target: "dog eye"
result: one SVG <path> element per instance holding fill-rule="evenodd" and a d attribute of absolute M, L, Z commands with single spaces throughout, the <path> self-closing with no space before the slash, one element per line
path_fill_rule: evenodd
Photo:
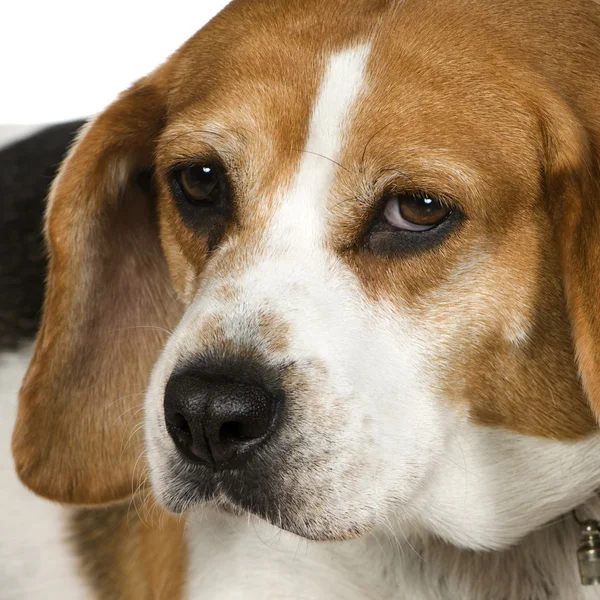
<path fill-rule="evenodd" d="M 466 221 L 466 216 L 455 201 L 446 201 L 422 192 L 394 193 L 386 197 L 383 211 L 379 212 L 367 231 L 363 246 L 379 256 L 404 256 L 433 250 L 441 244 Z"/>
<path fill-rule="evenodd" d="M 225 169 L 218 161 L 210 162 L 201 162 L 173 166 L 168 175 L 168 182 L 173 199 L 184 222 L 199 235 L 207 237 L 209 248 L 214 248 L 222 237 L 233 213 L 231 185 Z"/>
<path fill-rule="evenodd" d="M 388 224 L 397 229 L 415 232 L 427 231 L 436 227 L 448 218 L 451 213 L 451 209 L 438 200 L 427 195 L 405 194 L 395 194 L 388 199 L 384 211 L 384 217 Z"/>
<path fill-rule="evenodd" d="M 212 204 L 217 205 L 223 201 L 224 192 L 223 175 L 218 167 L 208 164 L 201 164 L 183 167 L 176 172 L 176 179 L 181 193 L 188 202 L 193 205 L 208 205 Z"/>

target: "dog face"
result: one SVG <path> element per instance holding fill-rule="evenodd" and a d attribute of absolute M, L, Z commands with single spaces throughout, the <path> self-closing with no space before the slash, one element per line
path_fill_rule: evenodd
<path fill-rule="evenodd" d="M 208 500 L 235 510 L 249 511 L 308 539 L 342 540 L 359 535 L 399 518 L 428 527 L 423 511 L 451 524 L 443 534 L 461 544 L 491 547 L 512 541 L 534 524 L 522 504 L 527 495 L 556 494 L 540 519 L 581 500 L 573 496 L 593 491 L 600 465 L 593 457 L 594 440 L 576 441 L 595 431 L 598 319 L 596 315 L 597 240 L 600 121 L 597 98 L 600 17 L 596 6 L 581 1 L 585 22 L 556 3 L 556 11 L 592 50 L 577 52 L 555 32 L 547 6 L 482 3 L 476 7 L 449 0 L 430 8 L 422 2 L 332 2 L 279 7 L 269 2 L 234 2 L 162 67 L 127 93 L 91 126 L 65 164 L 55 186 L 49 210 L 48 237 L 53 251 L 45 323 L 22 397 L 21 420 L 15 435 L 15 457 L 23 480 L 46 495 L 79 502 L 105 501 L 124 496 L 142 445 L 135 437 L 124 452 L 122 435 L 95 424 L 90 438 L 103 440 L 97 489 L 90 493 L 82 457 L 60 488 L 44 480 L 23 429 L 28 419 L 46 427 L 51 409 L 38 396 L 64 397 L 66 389 L 128 407 L 127 397 L 140 392 L 154 363 L 145 399 L 145 445 L 153 490 L 165 508 L 179 513 Z M 454 459 L 463 441 L 469 457 L 482 458 L 479 488 L 491 493 L 525 487 L 514 507 L 492 511 L 498 530 L 460 524 L 465 504 L 448 511 L 441 496 L 455 485 Z M 556 479 L 529 486 L 532 469 L 518 465 L 543 449 L 545 457 L 581 457 L 582 473 L 563 490 Z M 75 411 L 87 425 L 97 411 L 88 402 Z M 490 469 L 494 453 L 503 451 L 508 470 Z M 136 175 L 150 170 L 151 183 L 134 186 Z M 167 339 L 143 330 L 169 329 Z M 105 449 L 121 444 L 119 460 Z M 75 363 L 68 376 L 60 366 Z"/>

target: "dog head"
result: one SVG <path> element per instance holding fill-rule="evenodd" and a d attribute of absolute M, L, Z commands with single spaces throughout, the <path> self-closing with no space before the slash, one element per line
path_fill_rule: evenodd
<path fill-rule="evenodd" d="M 170 511 L 181 512 L 208 500 L 257 515 L 310 539 L 347 540 L 399 517 L 431 527 L 450 522 L 443 535 L 472 547 L 503 545 L 536 525 L 524 500 L 534 496 L 543 519 L 568 509 L 600 482 L 595 433 L 600 404 L 600 98 L 600 11 L 592 2 L 503 2 L 344 1 L 286 3 L 237 0 L 180 49 L 166 64 L 131 88 L 84 131 L 63 166 L 51 193 L 47 222 L 50 268 L 43 324 L 22 393 L 13 449 L 20 478 L 34 491 L 58 501 L 91 504 L 122 500 L 143 483 L 143 468 L 135 468 L 137 459 L 147 460 L 155 496 Z M 473 460 L 488 456 L 472 484 L 488 494 L 518 494 L 510 509 L 493 504 L 494 527 L 459 525 L 466 506 L 448 508 L 461 439 Z M 581 470 L 567 492 L 538 465 L 551 469 L 553 460 Z M 145 443 L 136 415 L 145 390 Z"/>

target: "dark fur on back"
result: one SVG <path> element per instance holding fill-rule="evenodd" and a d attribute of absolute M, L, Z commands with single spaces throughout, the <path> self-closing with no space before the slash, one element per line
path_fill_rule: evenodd
<path fill-rule="evenodd" d="M 45 271 L 45 256 L 42 233 L 42 223 L 44 208 L 49 187 L 67 150 L 84 121 L 77 121 L 50 127 L 0 150 L 0 351 L 15 348 L 23 341 L 33 338 L 38 328 L 43 296 Z"/>

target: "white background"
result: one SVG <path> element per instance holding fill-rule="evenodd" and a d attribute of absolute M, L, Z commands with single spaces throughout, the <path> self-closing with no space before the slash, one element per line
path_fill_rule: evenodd
<path fill-rule="evenodd" d="M 135 80 L 149 72 L 164 60 L 227 4 L 229 0 L 33 0 L 4 0 L 0 12 L 0 124 L 38 124 L 89 116 L 100 111 Z"/>

